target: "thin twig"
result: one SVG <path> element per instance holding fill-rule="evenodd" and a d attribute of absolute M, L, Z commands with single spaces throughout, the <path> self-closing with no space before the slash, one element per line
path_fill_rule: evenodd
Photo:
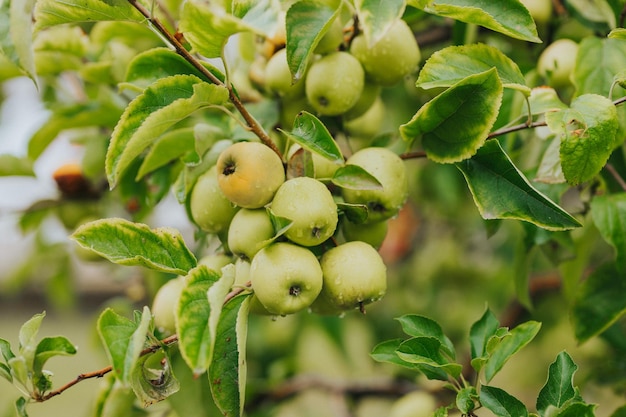
<path fill-rule="evenodd" d="M 626 182 L 617 171 L 613 165 L 609 163 L 607 163 L 604 167 L 611 175 L 623 190 L 626 191 Z"/>
<path fill-rule="evenodd" d="M 229 93 L 229 99 L 244 119 L 252 131 L 261 141 L 275 152 L 282 157 L 281 152 L 263 128 L 248 111 L 243 104 L 232 88 L 226 85 L 212 73 L 182 45 L 180 41 L 161 23 L 159 19 L 151 15 L 149 11 L 135 0 L 128 0 L 130 4 L 142 14 L 150 23 L 171 45 L 175 49 L 176 53 L 180 55 L 196 69 L 215 85 L 226 87 Z"/>

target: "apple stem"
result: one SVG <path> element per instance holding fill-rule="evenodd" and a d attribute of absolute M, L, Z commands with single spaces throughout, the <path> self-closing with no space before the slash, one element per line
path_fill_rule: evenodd
<path fill-rule="evenodd" d="M 359 309 L 360 313 L 364 315 L 366 314 L 365 305 L 362 301 L 360 302 L 359 303 Z"/>

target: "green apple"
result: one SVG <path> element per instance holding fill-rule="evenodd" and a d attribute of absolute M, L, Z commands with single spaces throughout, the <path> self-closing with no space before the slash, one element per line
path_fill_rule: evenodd
<path fill-rule="evenodd" d="M 353 119 L 345 120 L 343 125 L 344 129 L 350 136 L 363 139 L 372 138 L 378 134 L 386 116 L 386 110 L 382 98 L 377 97 L 369 109 L 361 115 Z"/>
<path fill-rule="evenodd" d="M 200 176 L 193 188 L 191 193 L 189 205 L 191 215 L 195 223 L 204 231 L 210 233 L 219 234 L 228 230 L 228 226 L 238 209 L 223 193 L 218 184 L 217 171 L 215 165 L 205 173 Z"/>
<path fill-rule="evenodd" d="M 203 265 L 214 271 L 221 273 L 221 269 L 225 266 L 235 261 L 232 256 L 230 256 L 224 253 L 216 253 L 203 256 L 198 261 L 198 265 Z"/>
<path fill-rule="evenodd" d="M 151 311 L 153 315 L 155 328 L 163 335 L 166 336 L 176 333 L 176 326 L 175 313 L 180 295 L 185 285 L 184 277 L 178 277 L 168 281 L 158 289 L 153 300 Z"/>
<path fill-rule="evenodd" d="M 304 96 L 304 83 L 303 79 L 298 80 L 295 84 L 292 81 L 292 75 L 289 67 L 287 61 L 286 49 L 284 48 L 277 51 L 268 61 L 265 67 L 265 88 L 270 92 L 285 98 L 292 99 L 299 97 Z"/>
<path fill-rule="evenodd" d="M 279 156 L 270 148 L 259 142 L 237 142 L 225 149 L 220 155 L 217 161 L 217 175 L 219 187 L 227 198 L 237 206 L 245 208 L 260 208 L 271 201 L 276 191 L 285 180 L 285 174 L 283 164 Z"/>
<path fill-rule="evenodd" d="M 231 222 L 228 232 L 228 247 L 233 254 L 244 259 L 251 260 L 254 256 L 275 234 L 273 225 L 269 215 L 265 208 L 257 209 L 242 209 L 237 212 Z"/>
<path fill-rule="evenodd" d="M 343 114 L 355 105 L 362 93 L 364 86 L 364 71 L 358 60 L 348 52 L 338 51 L 329 54 L 312 63 L 305 80 L 305 92 L 310 105 L 321 115 L 326 115 L 330 116 Z"/>
<path fill-rule="evenodd" d="M 323 274 L 323 287 L 319 297 L 312 307 L 312 311 L 329 312 L 329 306 L 337 311 L 346 311 L 358 308 L 362 309 L 364 305 L 377 301 L 384 296 L 387 286 L 387 273 L 385 264 L 379 253 L 370 245 L 361 241 L 354 241 L 344 243 L 329 250 L 323 254 L 320 262 Z"/>
<path fill-rule="evenodd" d="M 314 246 L 322 243 L 333 235 L 337 227 L 338 219 L 337 206 L 331 193 L 325 185 L 317 179 L 306 177 L 298 177 L 286 180 L 277 191 L 271 205 L 271 210 L 276 216 L 285 217 L 293 222 L 290 228 L 285 232 L 285 236 L 293 242 L 305 246 Z"/>
<path fill-rule="evenodd" d="M 344 120 L 348 120 L 356 118 L 362 115 L 369 109 L 370 109 L 375 100 L 379 97 L 382 89 L 381 86 L 372 82 L 367 82 L 364 86 L 362 93 L 355 105 L 348 111 L 343 115 Z"/>
<path fill-rule="evenodd" d="M 539 57 L 537 64 L 537 72 L 548 81 L 549 85 L 555 88 L 560 88 L 572 85 L 571 76 L 575 66 L 578 49 L 578 44 L 572 40 L 563 38 L 555 41 L 546 47 Z"/>
<path fill-rule="evenodd" d="M 437 402 L 433 395 L 424 391 L 413 391 L 403 396 L 394 402 L 389 412 L 389 417 L 431 417 L 437 408 Z"/>
<path fill-rule="evenodd" d="M 397 19 L 381 38 L 374 45 L 369 45 L 364 34 L 356 35 L 351 44 L 350 51 L 361 63 L 365 71 L 367 78 L 376 83 L 386 86 L 394 85 L 416 70 L 419 64 L 421 57 L 419 46 L 412 31 L 406 22 L 401 19 Z"/>
<path fill-rule="evenodd" d="M 250 270 L 250 279 L 254 293 L 266 310 L 272 314 L 279 315 L 293 314 L 310 306 L 319 294 L 322 288 L 322 270 L 319 262 L 314 254 L 306 248 L 287 242 L 278 242 L 265 247 L 258 252 L 252 260 Z"/>
<path fill-rule="evenodd" d="M 550 22 L 552 15 L 553 7 L 552 0 L 520 0 L 523 5 L 527 8 L 534 21 L 538 24 L 544 25 Z"/>
<path fill-rule="evenodd" d="M 342 230 L 344 238 L 348 241 L 362 241 L 367 243 L 376 248 L 380 248 L 388 232 L 388 221 L 384 220 L 376 222 L 363 224 L 355 224 L 346 219 L 342 223 Z"/>
<path fill-rule="evenodd" d="M 324 34 L 315 48 L 314 52 L 322 55 L 330 53 L 337 50 L 344 40 L 343 30 L 343 26 L 342 22 L 340 18 L 335 18 L 328 29 L 326 33 Z"/>
<path fill-rule="evenodd" d="M 368 209 L 367 224 L 388 219 L 396 215 L 406 200 L 408 193 L 408 183 L 405 165 L 401 158 L 389 149 L 380 147 L 368 147 L 358 151 L 348 158 L 345 163 L 359 166 L 376 178 L 382 184 L 382 189 L 376 189 L 358 190 L 343 188 L 342 193 L 345 202 L 353 204 L 365 204 Z"/>

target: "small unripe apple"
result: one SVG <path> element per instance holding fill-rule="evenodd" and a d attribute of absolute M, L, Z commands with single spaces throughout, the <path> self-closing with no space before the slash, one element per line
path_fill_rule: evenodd
<path fill-rule="evenodd" d="M 389 411 L 389 417 L 431 417 L 437 408 L 437 402 L 433 395 L 424 391 L 413 391 L 400 398 L 394 403 Z"/>
<path fill-rule="evenodd" d="M 375 100 L 379 97 L 382 89 L 381 86 L 372 82 L 367 82 L 364 86 L 362 93 L 355 105 L 348 111 L 343 115 L 345 120 L 350 120 L 358 117 L 362 115 L 369 109 L 370 109 Z"/>
<path fill-rule="evenodd" d="M 570 39 L 561 38 L 555 41 L 546 47 L 539 57 L 537 65 L 537 70 L 540 75 L 545 78 L 552 87 L 557 88 L 565 87 L 572 84 L 571 75 L 575 66 L 578 49 L 578 44 Z"/>
<path fill-rule="evenodd" d="M 323 287 L 319 297 L 312 307 L 313 311 L 317 310 L 318 303 L 326 308 L 331 307 L 339 311 L 345 311 L 358 308 L 362 309 L 364 305 L 377 301 L 384 296 L 387 286 L 387 276 L 386 267 L 382 258 L 373 246 L 361 241 L 353 241 L 344 243 L 325 252 L 320 261 L 323 274 Z"/>
<path fill-rule="evenodd" d="M 221 273 L 221 269 L 225 266 L 233 262 L 234 262 L 234 257 L 230 256 L 223 253 L 215 253 L 204 256 L 198 260 L 198 265 L 204 265 L 210 269 L 219 273 Z"/>
<path fill-rule="evenodd" d="M 286 180 L 277 191 L 271 205 L 271 210 L 275 215 L 289 219 L 294 222 L 284 235 L 291 241 L 304 246 L 314 246 L 320 244 L 332 236 L 336 229 L 338 219 L 337 206 L 330 191 L 323 183 L 315 179 L 307 177 L 298 177 Z"/>
<path fill-rule="evenodd" d="M 191 192 L 190 201 L 190 209 L 191 215 L 195 223 L 204 231 L 210 233 L 218 234 L 226 231 L 233 217 L 238 209 L 223 193 L 218 184 L 217 171 L 214 165 L 205 173 L 199 177 Z"/>
<path fill-rule="evenodd" d="M 536 23 L 543 25 L 548 23 L 552 17 L 553 5 L 551 0 L 520 0 L 523 5 L 527 8 L 531 16 Z"/>
<path fill-rule="evenodd" d="M 176 328 L 175 313 L 180 295 L 185 285 L 184 277 L 178 277 L 168 281 L 159 288 L 153 300 L 151 312 L 154 318 L 154 324 L 157 330 L 164 336 L 170 335 L 176 333 Z"/>
<path fill-rule="evenodd" d="M 311 156 L 314 173 L 314 178 L 319 179 L 330 179 L 341 165 L 341 164 L 324 157 L 315 152 L 311 152 Z M 293 158 L 297 158 L 301 153 L 305 152 L 299 144 L 295 144 L 290 147 L 287 155 L 290 162 L 291 162 Z"/>
<path fill-rule="evenodd" d="M 304 83 L 303 79 L 298 80 L 295 84 L 292 81 L 292 76 L 287 61 L 286 49 L 284 48 L 277 51 L 268 61 L 265 67 L 265 87 L 269 92 L 274 93 L 282 97 L 289 99 L 293 99 L 304 95 Z"/>
<path fill-rule="evenodd" d="M 358 151 L 348 158 L 346 164 L 358 165 L 377 179 L 382 184 L 382 189 L 357 190 L 345 188 L 341 190 L 346 203 L 359 204 L 365 204 L 368 209 L 367 223 L 377 222 L 388 219 L 396 215 L 406 200 L 408 193 L 408 183 L 405 164 L 400 157 L 389 149 L 380 147 L 368 147 Z"/>
<path fill-rule="evenodd" d="M 376 83 L 387 86 L 396 84 L 409 74 L 416 70 L 421 58 L 420 50 L 412 30 L 404 20 L 398 19 L 375 44 L 369 46 L 364 34 L 356 35 L 351 44 L 350 51 L 361 63 L 365 71 L 367 78 Z"/>
<path fill-rule="evenodd" d="M 259 142 L 236 142 L 221 153 L 217 161 L 217 175 L 219 187 L 227 198 L 237 206 L 245 208 L 260 208 L 271 201 L 276 191 L 285 179 L 284 167 L 280 158 L 273 150 Z"/>
<path fill-rule="evenodd" d="M 348 241 L 362 241 L 367 243 L 376 248 L 380 248 L 388 232 L 388 221 L 384 220 L 376 222 L 363 224 L 355 224 L 346 219 L 342 224 L 342 230 L 344 238 Z"/>
<path fill-rule="evenodd" d="M 242 209 L 237 212 L 231 222 L 228 232 L 228 247 L 233 254 L 247 260 L 251 260 L 254 256 L 274 235 L 274 228 L 268 212 L 264 207 L 257 209 Z"/>
<path fill-rule="evenodd" d="M 360 116 L 345 121 L 343 126 L 346 132 L 351 136 L 364 139 L 371 138 L 377 135 L 380 131 L 386 116 L 386 110 L 382 98 L 378 97 L 373 103 L 367 111 Z"/>
<path fill-rule="evenodd" d="M 343 34 L 343 26 L 342 22 L 340 18 L 335 18 L 331 25 L 326 32 L 322 37 L 316 47 L 314 52 L 322 55 L 330 53 L 337 50 L 342 43 L 344 39 Z"/>
<path fill-rule="evenodd" d="M 310 105 L 321 115 L 326 115 L 330 116 L 343 114 L 355 105 L 361 95 L 364 85 L 364 72 L 358 60 L 348 52 L 338 51 L 329 54 L 312 63 L 305 81 L 305 92 Z"/>
<path fill-rule="evenodd" d="M 291 243 L 283 242 L 278 242 L 261 249 L 252 260 L 250 270 L 250 279 L 254 293 L 258 300 L 270 314 L 281 315 L 293 314 L 310 306 L 320 293 L 322 286 L 322 269 L 315 255 L 309 250 Z"/>

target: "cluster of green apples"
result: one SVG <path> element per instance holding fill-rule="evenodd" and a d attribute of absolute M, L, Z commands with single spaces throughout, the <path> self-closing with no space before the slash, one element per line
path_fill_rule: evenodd
<path fill-rule="evenodd" d="M 206 232 L 219 236 L 227 256 L 220 259 L 236 265 L 236 286 L 249 284 L 254 294 L 252 311 L 273 315 L 288 315 L 307 309 L 322 314 L 340 314 L 348 310 L 359 309 L 385 295 L 387 283 L 386 266 L 377 250 L 385 236 L 389 219 L 396 215 L 406 200 L 408 191 L 405 167 L 400 157 L 389 149 L 381 147 L 369 147 L 352 154 L 345 163 L 359 166 L 376 178 L 383 186 L 378 189 L 358 190 L 334 187 L 321 178 L 302 176 L 288 177 L 283 159 L 269 147 L 259 142 L 244 141 L 233 144 L 222 151 L 215 164 L 197 180 L 190 197 L 190 212 L 196 224 Z M 364 223 L 352 223 L 343 213 L 338 202 L 368 207 L 368 216 Z M 321 165 L 324 158 L 315 154 L 314 163 Z M 212 263 L 211 267 L 218 270 L 224 265 Z"/>
<path fill-rule="evenodd" d="M 303 109 L 324 117 L 341 117 L 344 132 L 351 137 L 366 140 L 376 135 L 385 119 L 385 108 L 380 94 L 383 88 L 398 84 L 408 75 L 417 71 L 421 57 L 420 49 L 410 26 L 403 19 L 397 18 L 381 36 L 375 39 L 368 39 L 363 32 L 357 32 L 352 21 L 344 22 L 339 14 L 332 23 L 315 48 L 303 76 L 294 82 L 288 65 L 284 31 L 280 32 L 265 44 L 251 68 L 250 77 L 265 93 L 279 98 L 281 109 L 281 125 L 290 128 L 296 114 Z"/>

